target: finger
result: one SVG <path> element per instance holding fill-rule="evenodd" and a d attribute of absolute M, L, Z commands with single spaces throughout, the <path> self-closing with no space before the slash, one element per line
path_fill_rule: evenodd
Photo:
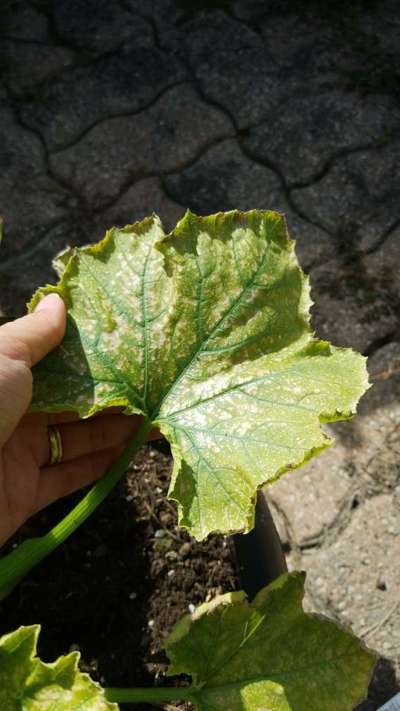
<path fill-rule="evenodd" d="M 154 441 L 164 439 L 164 437 L 161 433 L 158 428 L 155 428 L 151 430 L 147 438 L 147 441 Z"/>
<path fill-rule="evenodd" d="M 24 416 L 21 423 L 25 425 L 43 425 L 47 426 L 80 421 L 83 419 L 77 411 L 63 411 L 65 412 L 47 413 L 29 413 Z M 124 408 L 110 407 L 91 415 L 91 417 L 101 417 L 107 414 L 121 414 Z"/>
<path fill-rule="evenodd" d="M 66 322 L 66 309 L 63 301 L 57 294 L 53 293 L 44 297 L 39 303 L 34 313 L 30 314 L 1 326 L 0 331 L 0 352 L 10 358 L 24 362 L 29 367 L 35 364 L 60 343 L 64 335 Z"/>
<path fill-rule="evenodd" d="M 123 445 L 138 428 L 140 420 L 138 416 L 127 417 L 110 415 L 97 418 L 92 418 L 85 420 L 63 424 L 58 426 L 61 438 L 62 448 L 62 461 L 70 461 L 86 455 Z M 46 430 L 40 458 L 38 464 L 42 466 L 50 461 L 50 449 L 48 433 Z"/>
<path fill-rule="evenodd" d="M 26 426 L 48 427 L 52 425 L 78 421 L 81 419 L 78 413 L 73 411 L 68 412 L 52 413 L 29 413 L 24 416 L 21 421 L 21 425 Z"/>
<path fill-rule="evenodd" d="M 51 503 L 64 496 L 66 496 L 91 483 L 101 478 L 118 456 L 121 450 L 117 449 L 98 452 L 93 455 L 87 455 L 76 460 L 62 463 L 56 466 L 48 467 L 42 469 L 40 474 L 37 493 L 37 497 L 33 513 L 36 513 Z"/>
<path fill-rule="evenodd" d="M 90 454 L 107 449 L 119 447 L 125 445 L 137 430 L 142 420 L 138 415 L 127 416 L 121 415 L 103 415 L 105 416 L 74 422 L 64 423 L 58 427 L 61 436 L 62 452 L 62 461 L 69 461 Z M 37 456 L 38 465 L 42 466 L 50 462 L 51 455 L 49 437 L 47 428 L 41 430 L 42 435 L 39 439 L 40 449 Z M 150 434 L 151 438 L 159 438 L 159 431 L 155 430 Z"/>
<path fill-rule="evenodd" d="M 45 424 L 48 426 L 70 422 L 79 421 L 83 419 L 77 411 L 63 411 L 65 412 L 53 413 L 29 413 L 23 417 L 22 422 L 24 424 Z M 102 417 L 108 414 L 122 414 L 124 409 L 123 407 L 109 407 L 90 416 L 90 418 L 95 418 Z M 123 415 L 128 417 L 131 415 Z M 154 430 L 154 432 L 158 432 L 158 430 Z M 158 438 L 162 437 L 158 434 Z M 153 439 L 153 435 L 149 438 Z"/>
<path fill-rule="evenodd" d="M 48 413 L 47 416 L 48 423 L 49 425 L 75 421 L 84 419 L 75 411 L 67 411 L 69 412 L 52 413 Z M 117 414 L 122 414 L 124 408 L 120 407 L 110 407 L 103 410 L 97 412 L 90 416 L 90 418 L 95 418 L 102 417 L 106 415 Z"/>

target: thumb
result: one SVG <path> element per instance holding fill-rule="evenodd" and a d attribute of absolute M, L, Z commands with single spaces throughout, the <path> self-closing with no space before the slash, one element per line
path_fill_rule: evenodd
<path fill-rule="evenodd" d="M 0 327 L 0 446 L 6 442 L 10 437 L 29 406 L 32 395 L 32 376 L 30 368 L 60 343 L 64 335 L 66 322 L 66 311 L 64 303 L 58 295 L 53 293 L 46 296 L 39 303 L 34 313 L 25 316 Z"/>
<path fill-rule="evenodd" d="M 6 324 L 0 328 L 0 354 L 23 362 L 30 368 L 34 365 L 59 344 L 64 335 L 66 323 L 66 311 L 64 303 L 58 294 L 52 293 L 47 295 L 41 300 L 33 313 Z"/>

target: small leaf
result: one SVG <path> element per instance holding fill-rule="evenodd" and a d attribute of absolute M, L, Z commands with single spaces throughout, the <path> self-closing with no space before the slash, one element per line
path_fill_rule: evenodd
<path fill-rule="evenodd" d="M 328 343 L 314 339 L 308 323 L 310 302 L 308 283 L 297 262 L 292 241 L 288 237 L 284 219 L 275 212 L 230 212 L 199 218 L 188 212 L 171 234 L 165 235 L 156 216 L 122 229 L 112 229 L 98 245 L 65 251 L 56 261 L 60 282 L 39 290 L 30 303 L 32 309 L 44 294 L 56 290 L 64 299 L 68 308 L 67 331 L 62 345 L 34 368 L 34 410 L 52 411 L 77 410 L 83 418 L 112 405 L 124 406 L 126 413 L 144 413 L 170 441 L 175 462 L 169 494 L 178 504 L 180 523 L 200 540 L 212 531 L 250 530 L 253 525 L 255 491 L 263 484 L 300 465 L 332 443 L 319 423 L 350 417 L 368 384 L 364 359 L 350 350 L 331 347 Z"/>
<path fill-rule="evenodd" d="M 166 641 L 165 648 L 172 663 L 168 675 L 185 673 L 192 676 L 197 711 L 300 711 L 352 711 L 365 695 L 376 658 L 352 634 L 330 621 L 318 616 L 305 614 L 302 608 L 304 592 L 304 576 L 301 572 L 284 575 L 260 592 L 250 605 L 240 593 L 219 596 L 212 602 L 201 605 L 192 616 L 187 616 L 178 622 Z"/>
<path fill-rule="evenodd" d="M 0 710 L 6 711 L 117 711 L 118 705 L 106 701 L 103 689 L 86 675 L 78 671 L 79 653 L 73 653 L 58 658 L 54 663 L 45 664 L 36 655 L 37 641 L 40 629 L 39 625 L 22 627 L 17 630 L 0 638 Z"/>

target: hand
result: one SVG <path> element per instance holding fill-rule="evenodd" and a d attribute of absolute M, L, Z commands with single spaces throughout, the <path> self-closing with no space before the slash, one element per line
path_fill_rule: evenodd
<path fill-rule="evenodd" d="M 6 541 L 28 518 L 52 502 L 98 479 L 105 473 L 139 425 L 140 417 L 106 413 L 87 420 L 80 420 L 75 413 L 45 414 L 26 414 L 32 397 L 32 380 L 31 367 L 59 344 L 64 335 L 66 319 L 65 307 L 62 299 L 55 294 L 50 294 L 41 301 L 34 313 L 0 327 L 0 545 Z M 61 436 L 62 446 L 62 461 L 50 467 L 49 425 L 57 425 Z"/>

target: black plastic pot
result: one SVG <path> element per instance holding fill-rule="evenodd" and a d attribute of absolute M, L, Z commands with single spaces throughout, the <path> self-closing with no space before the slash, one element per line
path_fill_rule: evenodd
<path fill-rule="evenodd" d="M 233 538 L 241 586 L 251 600 L 260 589 L 288 570 L 281 542 L 270 511 L 265 493 L 259 489 L 257 499 L 254 530 L 247 534 L 237 534 Z"/>

